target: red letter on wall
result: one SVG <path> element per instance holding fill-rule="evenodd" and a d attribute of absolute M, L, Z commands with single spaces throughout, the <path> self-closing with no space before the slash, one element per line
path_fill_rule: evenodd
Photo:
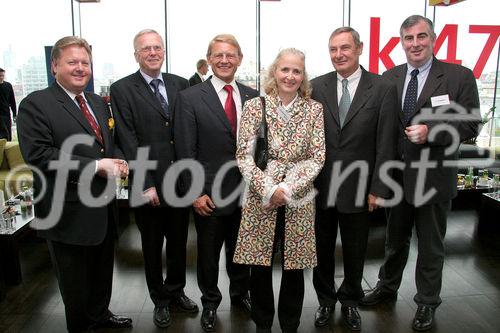
<path fill-rule="evenodd" d="M 370 34 L 369 67 L 369 71 L 373 73 L 379 74 L 379 59 L 383 63 L 386 68 L 389 69 L 395 66 L 394 62 L 392 60 L 389 55 L 398 43 L 399 41 L 399 37 L 391 37 L 387 44 L 383 48 L 379 53 L 380 39 L 380 18 L 376 17 L 372 17 L 370 20 Z"/>
<path fill-rule="evenodd" d="M 434 54 L 437 54 L 442 45 L 447 38 L 448 40 L 447 56 L 446 59 L 439 59 L 449 63 L 460 64 L 463 62 L 457 59 L 457 49 L 458 29 L 458 25 L 453 24 L 446 24 L 441 32 L 437 38 L 434 49 Z"/>
<path fill-rule="evenodd" d="M 490 34 L 475 66 L 473 70 L 474 75 L 477 80 L 480 77 L 496 43 L 500 35 L 500 26 L 482 25 L 470 25 L 469 30 L 470 33 L 486 33 Z"/>

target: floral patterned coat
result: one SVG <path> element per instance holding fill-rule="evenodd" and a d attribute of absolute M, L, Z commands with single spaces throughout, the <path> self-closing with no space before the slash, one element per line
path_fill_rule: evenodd
<path fill-rule="evenodd" d="M 262 119 L 262 105 L 259 97 L 251 99 L 245 103 L 241 118 L 236 156 L 238 166 L 247 185 L 243 201 L 242 216 L 233 262 L 244 264 L 271 266 L 277 210 L 267 211 L 263 210 L 263 198 L 273 186 L 282 182 L 286 183 L 292 193 L 292 199 L 285 209 L 284 269 L 298 269 L 311 268 L 317 265 L 316 247 L 314 226 L 315 210 L 315 190 L 312 184 L 324 164 L 325 156 L 324 122 L 322 105 L 314 100 L 297 97 L 289 112 L 291 116 L 288 122 L 283 121 L 277 113 L 279 101 L 277 96 L 266 96 L 266 118 L 268 126 L 268 162 L 265 171 L 260 170 L 254 163 L 253 155 L 256 134 Z"/>

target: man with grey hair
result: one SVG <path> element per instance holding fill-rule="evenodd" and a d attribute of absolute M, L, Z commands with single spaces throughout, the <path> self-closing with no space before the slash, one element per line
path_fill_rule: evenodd
<path fill-rule="evenodd" d="M 199 59 L 197 62 L 196 66 L 197 68 L 197 72 L 195 73 L 190 77 L 189 82 L 190 86 L 193 86 L 202 82 L 205 80 L 204 75 L 206 75 L 208 71 L 208 65 L 207 60 L 203 59 Z"/>
<path fill-rule="evenodd" d="M 174 148 L 172 119 L 174 106 L 179 92 L 189 86 L 187 80 L 174 74 L 161 73 L 165 55 L 165 46 L 162 38 L 156 31 L 148 29 L 138 32 L 134 39 L 134 55 L 140 69 L 136 72 L 112 84 L 110 90 L 112 109 L 116 118 L 117 136 L 127 160 L 138 160 L 138 150 L 147 149 L 147 160 L 157 162 L 156 168 L 147 171 L 144 182 L 140 184 L 136 180 L 136 174 L 132 171 L 130 179 L 131 192 L 130 197 L 142 197 L 145 203 L 134 209 L 136 223 L 140 231 L 146 279 L 151 299 L 155 305 L 153 319 L 155 325 L 161 328 L 167 327 L 171 324 L 170 312 L 172 308 L 191 313 L 198 312 L 198 306 L 183 293 L 186 282 L 186 249 L 189 221 L 189 210 L 183 207 L 173 207 L 166 203 L 162 187 L 165 174 L 176 159 Z M 165 241 L 166 243 L 166 278 L 163 274 L 162 256 Z M 178 184 L 167 184 L 175 189 Z"/>
<path fill-rule="evenodd" d="M 312 98 L 322 103 L 324 108 L 326 159 L 324 167 L 316 179 L 315 184 L 318 191 L 316 215 L 316 235 L 318 264 L 313 273 L 313 283 L 320 304 L 315 316 L 315 325 L 320 327 L 328 324 L 337 301 L 341 302 L 341 311 L 346 325 L 352 330 L 361 330 L 361 319 L 357 310 L 358 302 L 364 295 L 361 285 L 369 228 L 369 212 L 377 208 L 382 198 L 390 197 L 390 190 L 382 181 L 380 174 L 380 167 L 395 156 L 397 105 L 396 91 L 394 85 L 377 75 L 370 73 L 360 66 L 359 61 L 363 48 L 358 32 L 349 27 L 340 27 L 331 34 L 328 45 L 331 61 L 335 70 L 312 80 L 313 91 Z M 344 279 L 339 289 L 335 291 L 335 248 L 338 227 L 341 235 L 344 270 Z"/>
<path fill-rule="evenodd" d="M 46 239 L 64 304 L 68 332 L 85 332 L 99 328 L 126 328 L 132 326 L 132 320 L 126 317 L 116 316 L 108 309 L 111 297 L 113 274 L 114 244 L 118 234 L 115 200 L 96 207 L 87 206 L 82 201 L 82 189 L 88 189 L 93 194 L 98 194 L 107 199 L 109 181 L 114 185 L 116 177 L 127 177 L 128 167 L 124 160 L 116 158 L 124 155 L 114 143 L 112 127 L 108 126 L 112 117 L 106 104 L 100 96 L 84 90 L 91 77 L 91 48 L 83 38 L 68 36 L 57 41 L 52 49 L 51 60 L 51 69 L 56 82 L 48 88 L 29 94 L 20 104 L 17 126 L 20 146 L 23 157 L 28 164 L 38 168 L 42 173 L 34 172 L 35 214 L 37 225 L 44 228 L 38 229 L 38 235 Z M 67 156 L 78 167 L 69 171 L 65 180 L 60 175 L 61 161 Z M 72 147 L 69 143 L 76 135 L 90 140 L 90 144 L 78 144 Z M 62 202 L 62 209 L 58 217 L 53 217 L 52 210 Z M 52 166 L 58 163 L 60 167 L 55 171 Z M 86 170 L 94 172 L 90 178 Z M 64 191 L 60 187 L 61 181 L 64 185 Z M 110 188 L 114 195 L 114 188 Z"/>
<path fill-rule="evenodd" d="M 397 85 L 399 101 L 399 120 L 398 157 L 404 164 L 404 168 L 394 170 L 394 179 L 403 188 L 404 196 L 401 202 L 389 210 L 386 240 L 385 261 L 380 269 L 378 282 L 376 288 L 364 297 L 360 304 L 373 305 L 396 298 L 408 257 L 413 226 L 415 226 L 418 240 L 418 254 L 415 277 L 417 292 L 414 299 L 418 306 L 413 322 L 413 330 L 424 331 L 432 328 L 435 309 L 441 302 L 440 294 L 445 251 L 444 244 L 446 229 L 447 213 L 456 194 L 457 168 L 443 165 L 443 161 L 455 161 L 459 153 L 455 150 L 450 155 L 447 151 L 454 139 L 462 141 L 474 137 L 478 134 L 480 121 L 478 93 L 475 78 L 470 70 L 459 65 L 445 63 L 436 59 L 433 54 L 436 37 L 431 20 L 419 15 L 412 15 L 403 22 L 400 29 L 401 44 L 406 55 L 407 63 L 388 70 L 382 75 Z M 411 165 L 422 161 L 423 156 L 428 156 L 428 162 L 435 166 L 426 170 L 424 179 L 419 178 L 419 170 Z M 437 108 L 446 108 L 446 118 L 432 119 Z M 451 126 L 450 130 L 438 130 L 437 135 L 429 136 L 433 128 L 444 125 Z M 426 119 L 415 120 L 427 108 L 434 112 Z M 463 116 L 469 120 L 452 120 L 457 113 Z M 430 194 L 424 197 L 423 193 Z"/>

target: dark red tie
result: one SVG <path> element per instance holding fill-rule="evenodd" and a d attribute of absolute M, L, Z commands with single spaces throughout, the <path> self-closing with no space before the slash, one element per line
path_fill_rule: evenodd
<path fill-rule="evenodd" d="M 85 117 L 89 123 L 93 130 L 97 139 L 102 146 L 103 144 L 103 140 L 101 131 L 99 126 L 94 118 L 90 112 L 88 108 L 84 98 L 80 95 L 76 95 L 76 99 Z"/>
<path fill-rule="evenodd" d="M 225 104 L 224 109 L 232 130 L 232 134 L 236 136 L 237 126 L 237 119 L 236 106 L 233 97 L 233 87 L 230 85 L 225 85 L 223 89 L 227 91 L 228 95 Z"/>

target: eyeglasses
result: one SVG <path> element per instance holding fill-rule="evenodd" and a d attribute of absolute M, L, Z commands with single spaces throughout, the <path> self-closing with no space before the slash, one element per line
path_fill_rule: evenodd
<path fill-rule="evenodd" d="M 145 46 L 136 51 L 142 53 L 147 53 L 152 51 L 157 52 L 162 52 L 164 50 L 162 46 L 158 45 L 153 45 L 155 46 Z"/>
<path fill-rule="evenodd" d="M 238 55 L 233 53 L 216 53 L 211 55 L 211 57 L 215 58 L 217 60 L 222 60 L 225 56 L 226 58 L 226 59 L 230 61 L 234 60 L 238 58 Z"/>

